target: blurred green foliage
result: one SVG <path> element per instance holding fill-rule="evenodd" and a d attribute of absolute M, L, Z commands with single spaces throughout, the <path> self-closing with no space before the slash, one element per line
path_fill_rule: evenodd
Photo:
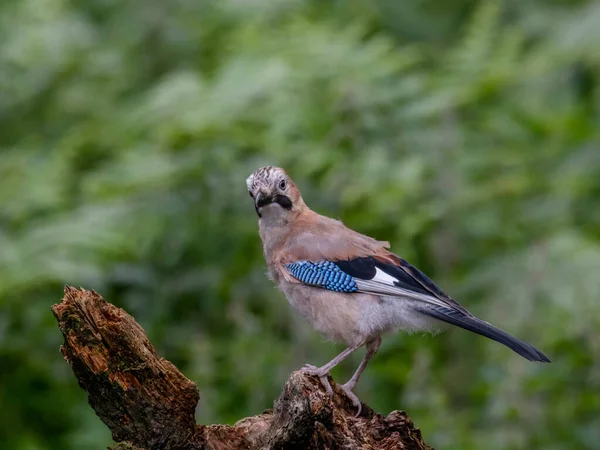
<path fill-rule="evenodd" d="M 58 350 L 62 339 L 49 308 L 60 299 L 64 283 L 95 289 L 138 319 L 159 351 L 199 385 L 202 397 L 197 415 L 200 422 L 232 422 L 270 407 L 289 373 L 305 363 L 322 364 L 339 351 L 308 328 L 266 278 L 254 210 L 245 190 L 245 177 L 259 166 L 273 164 L 287 168 L 313 209 L 341 219 L 350 227 L 392 243 L 393 250 L 417 265 L 476 314 L 543 349 L 554 360 L 552 365 L 531 364 L 498 344 L 456 329 L 435 337 L 398 335 L 388 337 L 357 388 L 363 400 L 381 412 L 405 408 L 433 446 L 446 449 L 592 449 L 600 443 L 600 66 L 600 3 L 591 1 L 357 0 L 147 0 L 4 0 L 0 10 L 0 443 L 13 450 L 98 449 L 110 444 L 110 434 L 94 414 Z M 362 355 L 358 354 L 333 372 L 338 381 L 349 377 Z"/>

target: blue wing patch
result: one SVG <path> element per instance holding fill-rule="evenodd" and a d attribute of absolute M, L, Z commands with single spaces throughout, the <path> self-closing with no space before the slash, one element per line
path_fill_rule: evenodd
<path fill-rule="evenodd" d="M 317 286 L 330 290 L 338 292 L 349 293 L 356 292 L 358 289 L 353 277 L 341 270 L 335 263 L 328 261 L 310 262 L 312 261 L 299 261 L 286 264 L 286 267 L 295 278 L 306 284 Z"/>

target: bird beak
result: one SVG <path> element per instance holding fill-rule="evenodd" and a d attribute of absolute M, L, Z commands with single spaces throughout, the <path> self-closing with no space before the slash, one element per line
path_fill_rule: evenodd
<path fill-rule="evenodd" d="M 262 217 L 258 209 L 269 204 L 273 202 L 273 197 L 266 195 L 261 192 L 259 192 L 256 197 L 255 200 L 255 209 L 257 214 L 259 218 Z"/>
<path fill-rule="evenodd" d="M 257 209 L 261 207 L 265 206 L 273 202 L 273 198 L 272 196 L 268 196 L 262 193 L 259 193 L 255 201 L 255 206 Z"/>

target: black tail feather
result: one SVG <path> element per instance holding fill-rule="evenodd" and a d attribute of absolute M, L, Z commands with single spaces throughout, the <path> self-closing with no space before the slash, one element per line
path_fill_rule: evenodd
<path fill-rule="evenodd" d="M 488 323 L 473 316 L 467 315 L 460 311 L 449 308 L 428 306 L 423 308 L 417 308 L 419 312 L 430 317 L 449 323 L 481 335 L 496 341 L 506 346 L 529 361 L 550 362 L 550 360 L 544 353 L 532 346 L 512 336 L 506 332 Z"/>

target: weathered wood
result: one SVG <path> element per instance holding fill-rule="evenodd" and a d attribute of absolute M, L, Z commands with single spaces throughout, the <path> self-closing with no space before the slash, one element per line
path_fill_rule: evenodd
<path fill-rule="evenodd" d="M 331 379 L 335 394 L 331 400 L 317 379 L 296 372 L 292 373 L 273 409 L 241 420 L 234 425 L 195 425 L 194 413 L 199 397 L 196 385 L 188 379 L 170 362 L 158 356 L 144 331 L 130 315 L 106 301 L 96 292 L 67 286 L 61 303 L 52 307 L 65 340 L 61 350 L 65 359 L 71 366 L 80 386 L 88 393 L 88 401 L 98 416 L 109 428 L 117 444 L 111 448 L 121 450 L 220 449 L 225 450 L 248 449 L 431 449 L 424 443 L 419 431 L 404 412 L 395 411 L 385 417 L 375 413 L 365 404 L 360 417 L 354 417 L 354 406 Z"/>

